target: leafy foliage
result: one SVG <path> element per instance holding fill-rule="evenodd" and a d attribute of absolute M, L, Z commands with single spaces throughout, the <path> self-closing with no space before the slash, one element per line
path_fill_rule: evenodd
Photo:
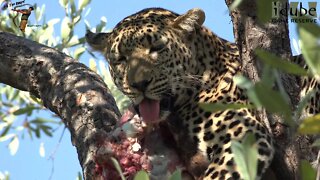
<path fill-rule="evenodd" d="M 0 171 L 0 179 L 3 180 L 9 180 L 10 179 L 10 175 L 9 174 L 7 171 L 3 172 Z"/>
<path fill-rule="evenodd" d="M 281 58 L 269 52 L 263 50 L 257 49 L 256 54 L 260 60 L 264 63 L 264 67 L 261 80 L 255 83 L 243 76 L 238 76 L 234 77 L 234 82 L 241 88 L 246 90 L 248 97 L 252 104 L 249 108 L 247 104 L 222 104 L 218 103 L 208 104 L 200 104 L 206 111 L 218 111 L 230 109 L 253 108 L 259 109 L 264 108 L 270 113 L 278 114 L 284 118 L 286 123 L 295 129 L 296 124 L 300 123 L 299 127 L 297 132 L 303 134 L 320 134 L 320 114 L 305 118 L 301 120 L 301 117 L 303 110 L 310 101 L 316 90 L 308 92 L 304 97 L 302 97 L 297 107 L 292 107 L 288 96 L 283 85 L 278 70 L 282 73 L 288 73 L 296 76 L 314 78 L 320 83 L 320 27 L 313 23 L 302 23 L 298 25 L 298 30 L 301 40 L 302 53 L 310 70 L 308 71 L 297 65 Z M 239 167 L 242 177 L 247 180 L 250 179 L 255 179 L 256 174 L 256 147 L 254 147 L 254 140 L 248 136 L 244 139 L 242 145 L 238 142 L 232 142 L 231 148 L 235 155 L 235 162 Z M 263 0 L 261 1 L 257 1 L 258 13 L 258 17 L 263 24 L 271 20 L 270 8 L 272 2 Z M 314 170 L 307 161 L 301 161 L 301 169 L 302 179 L 315 179 L 316 175 Z M 242 1 L 235 1 L 232 8 L 234 8 L 239 5 Z M 320 146 L 320 141 L 319 138 L 312 146 Z"/>
<path fill-rule="evenodd" d="M 52 119 L 47 119 L 35 116 L 40 111 L 47 111 L 43 106 L 39 100 L 33 97 L 29 96 L 29 94 L 25 92 L 16 90 L 9 86 L 0 85 L 0 90 L 1 94 L 0 99 L 0 142 L 10 140 L 9 146 L 8 146 L 11 153 L 13 155 L 17 152 L 19 145 L 19 137 L 24 138 L 26 131 L 31 139 L 35 136 L 40 139 L 41 135 L 41 132 L 51 137 L 54 130 L 54 126 L 58 126 L 62 124 L 54 118 Z M 19 121 L 19 119 L 23 119 L 23 122 Z"/>
<path fill-rule="evenodd" d="M 316 172 L 313 168 L 308 161 L 304 160 L 301 161 L 300 169 L 302 177 L 303 180 L 315 180 L 316 178 Z"/>
<path fill-rule="evenodd" d="M 282 59 L 273 54 L 263 50 L 257 48 L 256 53 L 260 59 L 262 61 L 266 64 L 272 67 L 283 71 L 290 74 L 304 76 L 308 75 L 307 71 L 298 65 L 291 62 L 287 60 Z"/>
<path fill-rule="evenodd" d="M 114 166 L 118 172 L 120 176 L 121 180 L 125 180 L 125 178 L 121 169 L 121 167 L 119 163 L 115 158 L 111 157 L 111 159 L 113 163 Z"/>
<path fill-rule="evenodd" d="M 320 68 L 320 60 L 319 62 L 320 56 L 320 27 L 315 24 L 311 23 L 302 23 L 298 24 L 298 31 L 301 38 L 302 44 L 301 46 L 302 52 L 308 66 L 311 70 L 315 77 L 319 82 Z"/>
<path fill-rule="evenodd" d="M 236 141 L 232 141 L 231 145 L 231 149 L 235 156 L 234 157 L 235 163 L 238 165 L 240 173 L 241 173 L 243 178 L 246 180 L 255 180 L 256 178 L 258 159 L 258 151 L 256 147 L 255 146 L 255 139 L 253 134 L 249 134 L 244 138 L 242 143 L 240 143 Z"/>
<path fill-rule="evenodd" d="M 206 111 L 215 112 L 221 111 L 229 109 L 237 109 L 246 108 L 251 109 L 249 108 L 253 108 L 255 107 L 249 104 L 248 105 L 244 104 L 235 104 L 237 103 L 230 104 L 214 103 L 201 103 L 200 106 L 201 107 Z"/>
<path fill-rule="evenodd" d="M 65 17 L 62 19 L 56 18 L 47 20 L 45 16 L 45 4 L 40 7 L 36 4 L 33 5 L 35 12 L 31 14 L 35 16 L 36 22 L 31 22 L 42 26 L 34 28 L 26 28 L 26 32 L 22 33 L 19 28 L 15 26 L 18 22 L 13 23 L 13 17 L 17 15 L 15 11 L 3 11 L 0 15 L 0 31 L 9 32 L 32 40 L 45 45 L 52 47 L 69 55 L 76 59 L 81 59 L 84 53 L 88 52 L 85 43 L 85 38 L 77 36 L 74 31 L 79 24 L 89 12 L 91 8 L 87 8 L 91 0 L 79 0 L 77 4 L 74 0 L 69 1 L 65 0 L 59 0 L 61 6 L 65 11 Z M 64 125 L 60 119 L 45 108 L 40 100 L 30 95 L 29 93 L 18 90 L 6 85 L 0 85 L 0 142 L 9 142 L 8 147 L 11 154 L 15 155 L 18 150 L 20 140 L 25 138 L 26 133 L 32 140 L 34 137 L 39 138 L 43 135 L 52 136 L 55 130 Z M 127 106 L 128 100 L 125 96 L 118 91 L 112 81 L 104 63 L 99 64 L 104 66 L 95 71 L 102 76 L 115 96 L 118 104 L 121 109 Z M 106 24 L 106 18 L 102 17 L 100 23 L 94 27 L 94 31 L 103 31 Z M 57 25 L 60 25 L 60 34 L 56 35 Z M 44 148 L 40 146 L 40 155 L 44 154 Z M 94 57 L 91 61 L 96 62 L 96 57 L 89 53 Z M 90 28 L 90 24 L 84 20 L 88 28 Z"/>
<path fill-rule="evenodd" d="M 42 133 L 48 136 L 52 136 L 54 130 L 63 124 L 57 117 L 49 112 L 42 104 L 41 100 L 31 96 L 28 93 L 20 91 L 5 85 L 0 85 L 0 90 L 1 94 L 0 99 L 0 139 L 3 141 L 10 140 L 9 146 L 8 146 L 11 153 L 13 155 L 17 152 L 19 144 L 19 137 L 24 138 L 26 131 L 31 139 L 35 136 L 40 139 Z M 63 20 L 61 25 L 64 29 L 61 33 L 61 39 L 54 36 L 55 25 L 61 20 L 59 19 L 53 19 L 46 21 L 44 13 L 45 9 L 45 4 L 40 8 L 35 3 L 34 8 L 36 24 L 41 24 L 41 26 L 36 28 L 27 28 L 25 33 L 23 33 L 14 25 L 12 16 L 14 18 L 16 12 L 12 11 L 2 13 L 0 17 L 1 21 L 0 27 L 0 31 L 10 32 L 16 34 L 57 49 L 75 57 L 78 58 L 82 55 L 85 49 L 84 42 L 84 38 L 80 39 L 74 35 L 73 27 L 79 22 L 82 11 L 82 9 L 69 13 L 66 8 L 66 18 Z M 45 118 L 39 117 L 49 113 L 51 114 L 51 118 Z M 70 53 L 70 47 L 77 47 L 73 54 Z M 42 23 L 40 23 L 41 19 L 43 19 Z M 23 118 L 23 121 L 18 121 Z"/>
<path fill-rule="evenodd" d="M 236 8 L 240 6 L 243 0 L 234 0 L 234 1 L 229 7 L 229 11 L 232 11 L 236 9 Z"/>
<path fill-rule="evenodd" d="M 180 169 L 177 170 L 171 175 L 170 180 L 182 180 L 182 174 Z"/>
<path fill-rule="evenodd" d="M 149 180 L 150 179 L 148 173 L 145 171 L 141 171 L 137 172 L 137 173 L 134 178 L 134 180 Z"/>
<path fill-rule="evenodd" d="M 318 114 L 311 117 L 308 117 L 303 120 L 299 127 L 299 133 L 304 134 L 320 134 L 320 114 Z"/>
<path fill-rule="evenodd" d="M 137 172 L 134 178 L 134 180 L 150 180 L 150 178 L 147 172 L 142 170 L 138 172 Z M 182 170 L 178 169 L 172 173 L 169 179 L 170 180 L 182 180 L 182 176 L 181 171 Z"/>
<path fill-rule="evenodd" d="M 260 22 L 265 23 L 266 23 L 271 20 L 272 14 L 272 2 L 268 0 L 260 0 L 255 2 L 257 2 L 257 10 L 258 8 L 257 14 L 260 21 Z"/>

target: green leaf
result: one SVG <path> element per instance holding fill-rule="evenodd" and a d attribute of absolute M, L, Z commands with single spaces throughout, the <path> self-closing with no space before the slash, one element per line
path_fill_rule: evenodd
<path fill-rule="evenodd" d="M 236 9 L 236 8 L 240 6 L 240 4 L 244 1 L 242 0 L 234 0 L 234 1 L 229 7 L 229 11 L 232 11 Z"/>
<path fill-rule="evenodd" d="M 85 26 L 86 26 L 86 30 L 90 30 L 91 28 L 90 23 L 86 20 L 84 20 Z"/>
<path fill-rule="evenodd" d="M 176 169 L 178 170 L 174 171 L 175 172 L 171 175 L 170 180 L 182 180 L 182 178 L 181 169 Z"/>
<path fill-rule="evenodd" d="M 312 147 L 318 147 L 319 149 L 320 145 L 320 139 L 317 139 L 317 141 L 316 139 L 314 143 L 313 141 Z"/>
<path fill-rule="evenodd" d="M 35 129 L 34 130 L 35 134 L 37 138 L 40 138 L 40 128 L 39 127 Z M 30 127 L 30 129 L 31 129 L 31 128 Z"/>
<path fill-rule="evenodd" d="M 61 37 L 63 42 L 67 42 L 70 38 L 71 29 L 69 25 L 70 21 L 69 17 L 65 17 L 62 21 L 61 26 Z"/>
<path fill-rule="evenodd" d="M 18 150 L 19 146 L 19 140 L 17 136 L 15 136 L 9 144 L 8 147 L 11 155 L 14 156 Z"/>
<path fill-rule="evenodd" d="M 31 114 L 34 109 L 38 109 L 38 107 L 31 106 L 27 106 L 27 107 L 19 109 L 13 112 L 14 115 Z"/>
<path fill-rule="evenodd" d="M 6 128 L 9 124 L 9 123 L 4 122 L 0 122 L 0 131 L 1 131 Z M 0 110 L 0 114 L 2 115 L 2 113 Z M 1 135 L 0 134 L 0 136 L 1 136 Z M 1 116 L 0 116 L 0 117 L 1 117 Z"/>
<path fill-rule="evenodd" d="M 296 75 L 304 76 L 308 75 L 307 71 L 298 65 L 290 62 L 279 57 L 273 54 L 268 52 L 261 49 L 257 49 L 255 52 L 260 59 L 261 60 L 266 64 L 270 65 L 271 67 L 276 68 L 285 72 L 288 73 Z"/>
<path fill-rule="evenodd" d="M 44 15 L 45 9 L 45 4 L 43 4 L 41 8 L 40 14 L 38 19 L 36 20 L 38 21 L 42 20 L 41 19 Z M 45 18 L 46 17 L 44 17 L 44 18 Z"/>
<path fill-rule="evenodd" d="M 43 104 L 42 105 L 42 100 L 32 95 L 30 95 L 30 99 L 31 99 L 36 103 L 42 106 Z"/>
<path fill-rule="evenodd" d="M 95 72 L 97 72 L 97 65 L 95 60 L 91 58 L 89 60 L 89 68 Z"/>
<path fill-rule="evenodd" d="M 256 0 L 257 6 L 257 12 L 258 18 L 262 23 L 266 23 L 270 21 L 272 17 L 272 1 L 268 0 L 258 0 L 257 2 Z"/>
<path fill-rule="evenodd" d="M 263 67 L 263 69 L 261 77 L 261 82 L 268 88 L 272 88 L 274 85 L 275 79 L 276 81 L 276 77 L 275 73 L 277 73 L 275 69 L 270 67 L 270 66 L 267 65 Z"/>
<path fill-rule="evenodd" d="M 38 117 L 33 120 L 29 121 L 29 123 L 39 124 L 48 123 L 52 123 L 59 124 L 59 122 L 54 120 L 44 118 Z"/>
<path fill-rule="evenodd" d="M 107 21 L 106 17 L 102 16 L 100 20 L 100 25 L 99 23 L 96 27 L 96 32 L 101 32 L 102 30 L 105 26 L 107 22 Z"/>
<path fill-rule="evenodd" d="M 0 176 L 2 179 L 0 180 L 10 180 L 10 175 L 8 171 L 1 172 L 0 170 Z"/>
<path fill-rule="evenodd" d="M 272 89 L 267 88 L 265 85 L 260 82 L 258 82 L 254 87 L 254 94 L 256 95 L 257 99 L 261 104 L 262 106 L 266 108 L 266 110 L 272 113 L 276 113 L 284 116 L 284 117 L 290 125 L 291 123 L 291 110 L 290 106 L 286 100 L 285 97 L 283 97 L 281 93 Z"/>
<path fill-rule="evenodd" d="M 44 143 L 42 142 L 41 141 L 39 149 L 39 153 L 40 157 L 45 157 L 45 152 Z"/>
<path fill-rule="evenodd" d="M 0 142 L 3 142 L 13 138 L 13 137 L 17 135 L 15 134 L 7 134 L 5 135 L 0 137 Z"/>
<path fill-rule="evenodd" d="M 50 20 L 47 22 L 47 23 L 49 27 L 53 27 L 54 25 L 60 21 L 60 19 L 59 18 L 55 18 Z"/>
<path fill-rule="evenodd" d="M 74 0 L 71 0 L 69 1 L 71 9 L 71 14 L 74 14 L 76 11 L 76 6 Z"/>
<path fill-rule="evenodd" d="M 26 128 L 22 125 L 20 126 L 18 126 L 14 127 L 14 130 L 18 131 L 22 131 Z"/>
<path fill-rule="evenodd" d="M 64 8 L 66 8 L 67 4 L 68 4 L 68 0 L 59 0 L 59 4 Z"/>
<path fill-rule="evenodd" d="M 235 163 L 237 166 L 241 175 L 242 178 L 246 180 L 255 180 L 256 178 L 257 169 L 258 157 L 258 153 L 257 148 L 255 145 L 255 139 L 253 135 L 254 134 L 249 134 L 243 139 L 243 143 L 240 143 L 236 141 L 232 141 L 231 144 L 231 149 L 234 155 L 234 159 Z"/>
<path fill-rule="evenodd" d="M 39 22 L 41 19 L 42 18 L 45 7 L 44 3 L 42 6 L 42 8 L 38 7 L 34 7 L 35 9 L 35 16 L 36 22 Z"/>
<path fill-rule="evenodd" d="M 121 178 L 121 180 L 126 180 L 121 169 L 120 165 L 116 159 L 112 157 L 110 158 L 114 166 L 118 172 Z"/>
<path fill-rule="evenodd" d="M 76 180 L 82 180 L 82 174 L 83 173 L 79 172 L 78 173 Z"/>
<path fill-rule="evenodd" d="M 32 128 L 28 127 L 27 131 L 31 139 L 32 141 L 33 139 L 32 130 L 33 132 Z"/>
<path fill-rule="evenodd" d="M 307 64 L 311 70 L 312 73 L 318 77 L 319 77 L 320 73 L 320 27 L 312 23 L 299 23 L 298 26 L 299 33 L 301 40 L 301 47 L 302 53 L 305 59 Z"/>
<path fill-rule="evenodd" d="M 243 89 L 247 89 L 248 90 L 253 88 L 254 84 L 247 78 L 241 75 L 236 75 L 233 79 L 233 80 L 237 86 Z"/>
<path fill-rule="evenodd" d="M 86 49 L 83 47 L 79 47 L 81 48 L 77 48 L 74 52 L 74 57 L 73 55 L 74 59 L 79 59 L 81 55 L 85 52 Z"/>
<path fill-rule="evenodd" d="M 76 24 L 81 20 L 81 15 L 79 15 L 73 18 L 73 23 Z"/>
<path fill-rule="evenodd" d="M 1 123 L 1 129 L 0 129 L 1 131 L 3 127 L 4 129 L 1 134 L 0 137 L 0 139 L 8 133 L 12 126 L 12 123 Z"/>
<path fill-rule="evenodd" d="M 320 132 L 320 114 L 319 114 L 312 116 L 304 119 L 300 125 L 298 131 L 299 133 L 304 134 L 319 134 Z"/>
<path fill-rule="evenodd" d="M 78 39 L 80 44 L 85 44 L 86 42 L 85 37 L 80 38 Z"/>
<path fill-rule="evenodd" d="M 104 80 L 104 81 L 107 85 L 108 87 L 110 84 L 110 87 L 115 85 L 113 84 L 112 86 L 112 81 L 109 70 L 106 67 L 105 61 L 101 60 L 99 60 L 99 66 L 100 74 Z"/>
<path fill-rule="evenodd" d="M 255 107 L 260 108 L 262 107 L 262 105 L 259 100 L 259 99 L 256 94 L 254 88 L 255 87 L 253 83 L 248 79 L 242 75 L 238 75 L 233 78 L 233 79 L 236 85 L 241 88 L 247 90 L 247 94 L 250 100 L 255 106 Z"/>
<path fill-rule="evenodd" d="M 11 103 L 2 102 L 2 105 L 8 107 L 12 107 L 15 106 Z"/>
<path fill-rule="evenodd" d="M 77 35 L 73 36 L 72 37 L 69 41 L 66 47 L 72 47 L 78 45 L 79 45 L 80 41 L 79 43 L 79 39 Z"/>
<path fill-rule="evenodd" d="M 20 92 L 19 90 L 15 89 L 14 89 L 12 94 L 10 95 L 8 100 L 11 101 L 16 100 Z"/>
<path fill-rule="evenodd" d="M 292 123 L 291 118 L 291 109 L 285 97 L 279 92 L 272 89 L 270 88 L 273 87 L 262 82 L 258 82 L 254 86 L 252 82 L 243 76 L 236 76 L 235 78 L 234 76 L 234 81 L 239 87 L 247 90 L 247 93 L 248 97 L 253 104 L 258 108 L 264 107 L 270 112 L 279 114 L 284 116 L 288 123 L 290 124 Z"/>
<path fill-rule="evenodd" d="M 300 164 L 301 176 L 303 177 L 300 177 L 304 180 L 315 180 L 316 178 L 316 172 L 313 168 L 308 161 L 304 160 L 302 160 Z"/>
<path fill-rule="evenodd" d="M 91 1 L 92 0 L 79 0 L 78 5 L 79 3 L 79 10 L 81 10 L 87 6 Z"/>
<path fill-rule="evenodd" d="M 14 89 L 9 86 L 7 86 L 5 87 L 6 91 L 5 89 L 5 95 L 6 99 L 10 100 L 10 97 L 12 97 L 14 93 Z"/>
<path fill-rule="evenodd" d="M 44 125 L 40 125 L 39 127 L 47 136 L 52 137 L 52 127 Z"/>
<path fill-rule="evenodd" d="M 134 180 L 149 180 L 149 176 L 146 171 L 140 170 L 142 171 L 137 172 L 137 173 L 134 178 Z"/>
<path fill-rule="evenodd" d="M 238 109 L 247 108 L 251 109 L 254 108 L 252 105 L 248 104 L 240 104 L 234 103 L 230 104 L 216 103 L 201 103 L 198 105 L 206 111 L 213 112 L 228 110 L 234 110 Z"/>

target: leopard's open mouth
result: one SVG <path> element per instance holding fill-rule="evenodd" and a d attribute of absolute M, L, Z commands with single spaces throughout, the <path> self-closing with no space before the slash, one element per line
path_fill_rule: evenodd
<path fill-rule="evenodd" d="M 144 121 L 147 123 L 156 123 L 164 120 L 169 116 L 171 111 L 173 108 L 173 98 L 169 96 L 165 96 L 167 97 L 163 97 L 161 100 L 157 100 L 146 98 L 144 98 L 140 103 L 135 106 L 135 109 L 136 111 L 143 120 Z"/>

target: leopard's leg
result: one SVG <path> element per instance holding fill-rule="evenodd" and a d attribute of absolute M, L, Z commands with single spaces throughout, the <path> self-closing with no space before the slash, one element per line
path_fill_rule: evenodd
<path fill-rule="evenodd" d="M 205 136 L 208 137 L 209 131 L 213 134 L 211 141 L 206 141 L 207 148 L 206 151 L 208 157 L 211 163 L 210 164 L 205 172 L 204 179 L 243 179 L 240 174 L 237 166 L 234 161 L 234 155 L 231 149 L 231 140 L 241 141 L 247 134 L 252 133 L 256 139 L 255 146 L 257 148 L 258 154 L 257 180 L 261 178 L 261 177 L 266 171 L 272 160 L 274 152 L 273 144 L 271 136 L 261 122 L 257 121 L 254 117 L 249 114 L 243 117 L 243 114 L 235 113 L 235 115 L 230 119 L 223 118 L 225 119 L 219 124 L 217 121 L 218 126 L 212 126 L 211 128 L 207 128 L 205 133 L 203 139 L 206 140 Z"/>

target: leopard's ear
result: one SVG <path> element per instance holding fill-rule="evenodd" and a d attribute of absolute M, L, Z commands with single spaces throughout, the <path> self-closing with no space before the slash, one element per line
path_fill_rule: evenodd
<path fill-rule="evenodd" d="M 202 9 L 197 8 L 195 8 L 190 10 L 186 13 L 177 17 L 172 24 L 173 26 L 173 27 L 181 29 L 190 33 L 194 31 L 197 26 L 201 26 L 204 23 L 205 19 L 205 14 Z"/>
<path fill-rule="evenodd" d="M 87 42 L 90 46 L 91 47 L 95 50 L 103 52 L 107 46 L 107 40 L 110 33 L 93 33 L 89 30 L 87 30 L 85 37 Z"/>

